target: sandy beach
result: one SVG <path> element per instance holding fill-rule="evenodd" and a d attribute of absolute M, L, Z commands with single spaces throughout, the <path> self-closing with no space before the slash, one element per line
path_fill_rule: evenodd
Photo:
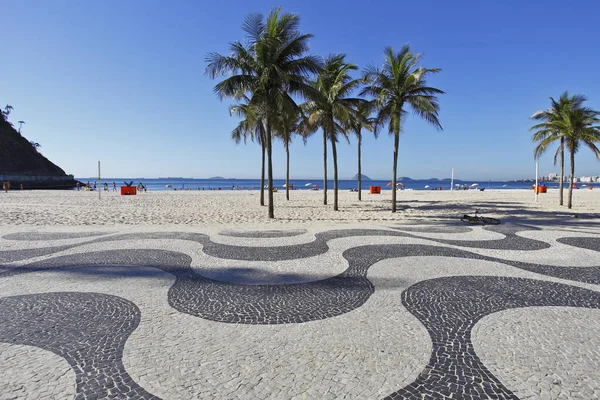
<path fill-rule="evenodd" d="M 394 222 L 443 222 L 456 221 L 464 214 L 474 214 L 477 210 L 480 214 L 515 222 L 524 222 L 538 220 L 559 222 L 566 219 L 573 219 L 575 215 L 586 219 L 600 217 L 600 190 L 574 190 L 572 211 L 558 205 L 558 190 L 550 189 L 548 193 L 540 194 L 538 204 L 534 200 L 534 193 L 530 190 L 400 191 L 398 197 L 399 210 L 395 215 L 390 212 L 391 192 L 385 191 L 380 195 L 372 195 L 363 190 L 363 200 L 359 202 L 356 193 L 345 191 L 339 192 L 340 212 L 332 211 L 333 190 L 328 192 L 330 205 L 322 205 L 322 191 L 295 190 L 290 193 L 290 201 L 286 201 L 284 190 L 274 194 L 276 220 L 268 220 L 266 207 L 259 206 L 259 191 L 161 191 L 142 193 L 135 196 L 122 196 L 116 192 L 102 192 L 99 200 L 98 192 L 72 191 L 12 191 L 8 193 L 0 193 L 0 206 L 3 216 L 0 220 L 0 226 L 50 226 L 179 225 L 207 225 L 256 226 L 284 224 L 288 225 L 377 223 Z"/>

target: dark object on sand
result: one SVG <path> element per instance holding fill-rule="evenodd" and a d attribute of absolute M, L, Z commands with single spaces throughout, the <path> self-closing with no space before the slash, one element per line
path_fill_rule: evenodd
<path fill-rule="evenodd" d="M 471 216 L 465 214 L 461 219 L 461 221 L 466 223 L 473 224 L 477 224 L 482 223 L 485 225 L 496 225 L 500 224 L 500 220 L 494 218 L 478 216 L 479 215 Z"/>

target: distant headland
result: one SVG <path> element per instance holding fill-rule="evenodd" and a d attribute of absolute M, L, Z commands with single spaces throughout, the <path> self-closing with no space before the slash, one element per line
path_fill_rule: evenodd
<path fill-rule="evenodd" d="M 361 180 L 368 181 L 372 180 L 371 179 L 371 178 L 363 174 L 361 174 Z M 358 173 L 351 178 L 351 180 L 357 180 L 359 176 Z"/>
<path fill-rule="evenodd" d="M 69 175 L 63 170 L 40 153 L 39 149 L 41 145 L 22 136 L 21 131 L 24 121 L 19 121 L 19 130 L 15 129 L 8 119 L 13 107 L 7 104 L 5 111 L 0 111 L 0 181 L 9 183 L 14 189 L 70 189 L 77 185 L 73 175 Z"/>

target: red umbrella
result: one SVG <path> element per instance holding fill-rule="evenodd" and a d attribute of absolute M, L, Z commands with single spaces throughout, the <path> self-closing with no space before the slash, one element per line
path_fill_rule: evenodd
<path fill-rule="evenodd" d="M 386 187 L 387 187 L 391 186 L 393 182 L 391 181 L 387 183 Z"/>

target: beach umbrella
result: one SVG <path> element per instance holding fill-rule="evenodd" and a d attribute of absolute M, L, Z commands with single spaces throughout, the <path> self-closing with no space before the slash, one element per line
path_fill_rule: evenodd
<path fill-rule="evenodd" d="M 387 183 L 386 187 L 388 187 L 392 185 L 392 181 L 391 181 Z"/>
<path fill-rule="evenodd" d="M 474 187 L 479 185 L 477 183 L 473 183 L 472 185 L 471 183 L 471 187 Z"/>
<path fill-rule="evenodd" d="M 503 185 L 503 187 L 507 187 L 509 185 L 504 184 L 506 185 Z"/>
<path fill-rule="evenodd" d="M 425 188 L 429 188 L 430 186 L 429 185 L 425 185 Z"/>
<path fill-rule="evenodd" d="M 312 183 L 307 183 L 303 186 L 307 187 L 312 185 Z"/>
<path fill-rule="evenodd" d="M 281 186 L 285 188 L 286 186 L 286 184 L 284 184 Z"/>

